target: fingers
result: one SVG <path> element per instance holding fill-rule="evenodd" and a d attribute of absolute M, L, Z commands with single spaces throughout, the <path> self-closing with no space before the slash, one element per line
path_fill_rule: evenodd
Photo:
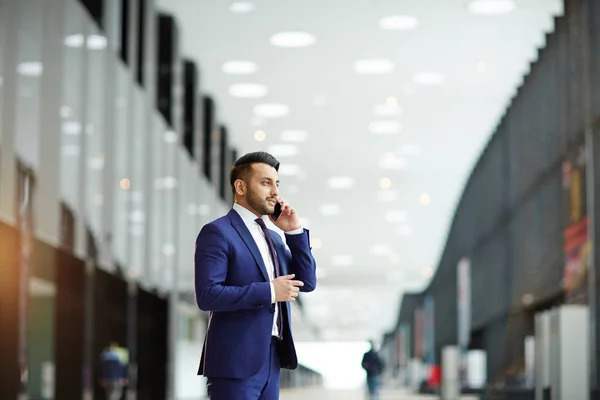
<path fill-rule="evenodd" d="M 300 287 L 304 286 L 304 283 L 301 281 L 296 280 L 292 280 L 291 282 L 290 280 L 291 285 L 296 287 Z"/>
<path fill-rule="evenodd" d="M 284 215 L 289 215 L 287 216 L 294 214 L 295 212 L 294 208 L 284 201 L 280 199 L 280 203 L 283 216 Z"/>
<path fill-rule="evenodd" d="M 295 274 L 288 274 L 290 275 L 281 276 L 278 278 L 276 279 L 291 280 L 295 277 Z"/>

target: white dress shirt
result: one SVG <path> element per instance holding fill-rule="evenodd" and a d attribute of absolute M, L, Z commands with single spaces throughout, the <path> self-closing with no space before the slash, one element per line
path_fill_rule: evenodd
<path fill-rule="evenodd" d="M 233 208 L 241 217 L 252 236 L 260 252 L 267 271 L 270 282 L 271 294 L 271 303 L 275 303 L 275 309 L 272 334 L 274 336 L 279 337 L 278 326 L 277 328 L 278 305 L 276 301 L 276 298 L 274 286 L 272 282 L 275 278 L 275 269 L 273 261 L 270 254 L 269 246 L 261 227 L 255 220 L 257 218 L 255 214 L 237 203 L 234 203 Z M 286 232 L 286 234 L 298 234 L 303 233 L 304 229 L 301 227 L 292 231 Z M 266 222 L 269 220 L 267 216 L 263 216 L 262 219 Z"/>

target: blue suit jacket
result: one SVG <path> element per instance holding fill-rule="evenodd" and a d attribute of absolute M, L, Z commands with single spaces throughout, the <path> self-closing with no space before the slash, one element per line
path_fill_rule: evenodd
<path fill-rule="evenodd" d="M 274 306 L 271 302 L 271 291 L 268 275 L 260 252 L 250 232 L 237 212 L 232 209 L 228 214 L 204 226 L 197 237 L 195 255 L 195 292 L 197 304 L 201 310 L 210 312 L 207 331 L 198 374 L 213 377 L 246 379 L 256 374 L 267 359 L 272 337 Z M 316 284 L 316 264 L 310 250 L 308 229 L 297 235 L 286 235 L 287 248 L 277 232 L 270 231 L 278 256 L 282 275 L 294 273 L 296 279 L 305 283 L 299 290 L 306 292 L 314 291 Z M 297 368 L 297 359 L 291 332 L 289 303 L 279 303 L 283 313 L 282 341 L 278 344 L 282 368 L 293 369 Z"/>

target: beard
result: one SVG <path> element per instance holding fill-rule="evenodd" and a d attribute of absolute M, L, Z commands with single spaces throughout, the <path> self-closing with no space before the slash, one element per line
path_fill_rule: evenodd
<path fill-rule="evenodd" d="M 256 194 L 250 193 L 247 200 L 248 204 L 253 210 L 262 215 L 273 215 L 275 210 L 275 206 L 270 204 L 269 201 L 272 198 L 263 198 Z"/>

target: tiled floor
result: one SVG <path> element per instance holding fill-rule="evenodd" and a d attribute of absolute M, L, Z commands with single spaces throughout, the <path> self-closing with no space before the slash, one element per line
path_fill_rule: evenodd
<path fill-rule="evenodd" d="M 364 392 L 358 391 L 329 391 L 321 389 L 303 389 L 305 390 L 287 391 L 282 391 L 280 398 L 280 400 L 364 400 L 368 399 Z M 380 394 L 380 400 L 427 400 L 440 399 L 436 396 L 428 396 L 416 395 L 400 390 L 382 390 Z"/>
<path fill-rule="evenodd" d="M 329 391 L 322 389 L 303 389 L 303 390 L 281 391 L 280 400 L 367 400 L 368 398 L 363 391 Z M 405 390 L 389 390 L 382 390 L 380 394 L 380 400 L 438 400 L 440 396 L 417 395 Z M 464 400 L 475 400 L 477 397 L 470 396 L 460 397 Z"/>

